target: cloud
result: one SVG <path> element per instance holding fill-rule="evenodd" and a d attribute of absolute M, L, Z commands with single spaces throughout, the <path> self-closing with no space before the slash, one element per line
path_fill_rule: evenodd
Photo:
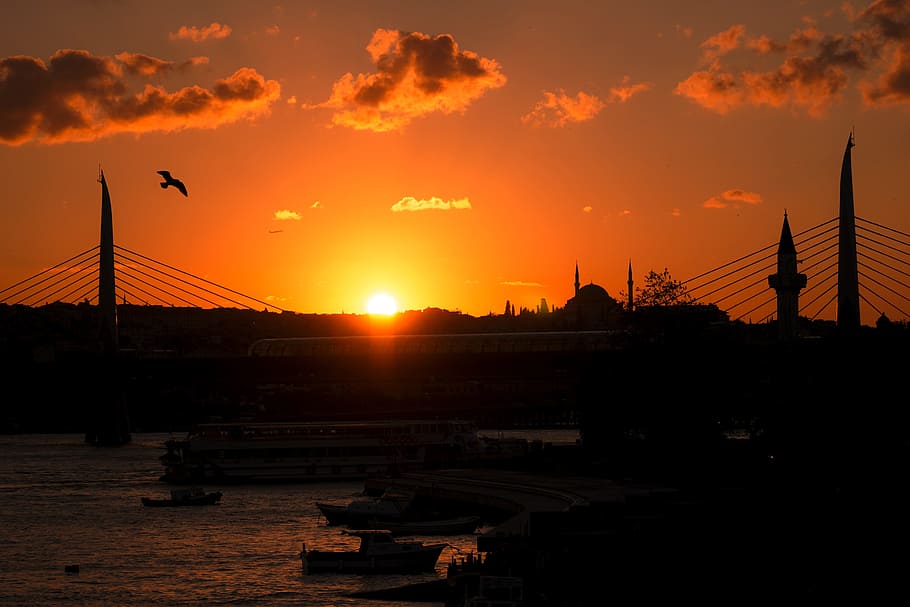
<path fill-rule="evenodd" d="M 136 53 L 122 52 L 113 57 L 122 64 L 127 73 L 140 76 L 151 77 L 167 73 L 175 70 L 182 71 L 188 68 L 209 63 L 209 58 L 204 56 L 189 58 L 191 59 L 179 63 L 163 60 L 150 56 Z"/>
<path fill-rule="evenodd" d="M 318 201 L 313 202 L 310 206 L 311 209 L 315 209 L 322 208 L 322 206 L 321 202 L 317 200 Z"/>
<path fill-rule="evenodd" d="M 192 128 L 213 128 L 245 118 L 251 119 L 268 113 L 270 104 L 280 97 L 280 85 L 275 80 L 266 80 L 252 68 L 241 68 L 227 78 L 217 81 L 210 90 L 195 85 L 170 93 L 160 86 L 146 84 L 140 92 L 131 93 L 125 74 L 143 77 L 169 70 L 168 63 L 148 56 L 122 53 L 115 57 L 95 56 L 84 50 L 59 50 L 46 63 L 40 59 L 26 56 L 13 56 L 0 59 L 0 142 L 15 145 L 27 142 L 54 143 L 93 140 L 119 133 L 140 133 L 156 131 L 174 131 Z"/>
<path fill-rule="evenodd" d="M 739 201 L 754 205 L 762 202 L 763 200 L 762 196 L 758 193 L 746 191 L 739 189 L 730 189 L 722 193 L 722 197 L 727 200 L 734 201 Z"/>
<path fill-rule="evenodd" d="M 470 51 L 462 51 L 451 35 L 443 34 L 432 37 L 421 33 L 382 29 L 377 29 L 366 48 L 376 67 L 376 72 L 368 74 L 346 74 L 335 82 L 329 100 L 315 105 L 302 105 L 304 109 L 329 108 L 337 110 L 332 117 L 332 125 L 379 132 L 400 130 L 414 119 L 433 113 L 449 114 L 464 111 L 489 90 L 502 87 L 507 81 L 496 60 L 481 57 Z"/>
<path fill-rule="evenodd" d="M 423 199 L 419 200 L 413 197 L 408 196 L 403 198 L 390 207 L 393 212 L 416 211 L 430 210 L 435 209 L 440 210 L 463 209 L 471 209 L 472 207 L 468 198 L 464 198 L 455 200 L 445 201 L 437 197 L 433 197 L 429 199 Z"/>
<path fill-rule="evenodd" d="M 651 89 L 653 85 L 647 82 L 633 83 L 627 74 L 618 86 L 612 87 L 607 102 L 594 95 L 579 91 L 574 97 L 567 95 L 563 88 L 553 92 L 544 90 L 544 98 L 536 103 L 533 109 L 521 118 L 521 122 L 526 125 L 536 127 L 561 127 L 567 124 L 584 122 L 593 119 L 608 103 L 624 103 L 637 94 Z"/>
<path fill-rule="evenodd" d="M 593 208 L 591 205 L 587 205 L 583 207 L 582 210 L 584 213 L 588 213 L 592 212 Z"/>
<path fill-rule="evenodd" d="M 704 49 L 704 60 L 710 63 L 714 62 L 720 57 L 739 47 L 741 38 L 745 35 L 745 25 L 739 24 L 731 27 L 710 37 L 704 41 L 699 45 Z"/>
<path fill-rule="evenodd" d="M 673 208 L 671 211 L 671 216 L 677 217 L 681 216 L 681 210 L 678 208 Z"/>
<path fill-rule="evenodd" d="M 756 205 L 763 202 L 763 197 L 758 193 L 737 189 L 729 189 L 718 195 L 712 196 L 703 202 L 702 206 L 706 208 L 723 209 L 731 206 L 738 209 L 741 205 L 738 203 L 744 203 L 752 205 Z"/>
<path fill-rule="evenodd" d="M 517 281 L 502 281 L 500 284 L 504 286 L 523 287 L 542 287 L 543 285 L 537 282 Z"/>
<path fill-rule="evenodd" d="M 884 68 L 875 81 L 865 81 L 859 84 L 865 104 L 873 107 L 896 104 L 910 104 L 910 1 L 883 1 L 872 2 L 857 18 L 871 25 L 881 43 Z"/>
<path fill-rule="evenodd" d="M 296 96 L 292 96 L 287 99 L 286 103 L 290 105 L 295 105 L 297 104 L 297 100 Z"/>
<path fill-rule="evenodd" d="M 626 102 L 634 95 L 649 90 L 654 86 L 650 83 L 642 83 L 630 84 L 630 80 L 629 76 L 625 76 L 621 85 L 610 89 L 610 100 L 622 103 Z"/>
<path fill-rule="evenodd" d="M 301 220 L 302 216 L 297 212 L 286 209 L 275 211 L 273 215 L 273 219 L 279 221 L 293 220 L 297 221 Z"/>
<path fill-rule="evenodd" d="M 523 124 L 536 127 L 544 126 L 553 127 L 561 127 L 571 122 L 575 123 L 582 122 L 592 119 L 606 104 L 597 97 L 580 91 L 573 97 L 566 95 L 565 91 L 561 89 L 555 92 L 544 91 L 544 99 L 537 102 L 532 110 L 520 118 Z"/>
<path fill-rule="evenodd" d="M 745 28 L 739 24 L 706 39 L 702 44 L 708 66 L 691 74 L 677 85 L 674 92 L 709 110 L 723 114 L 740 107 L 761 106 L 802 111 L 813 117 L 821 117 L 850 90 L 852 75 L 858 75 L 855 85 L 867 107 L 899 104 L 910 105 L 910 0 L 875 0 L 858 12 L 846 4 L 844 10 L 851 19 L 854 30 L 846 33 L 825 33 L 809 18 L 782 43 L 763 35 L 745 40 Z M 774 54 L 783 55 L 777 66 L 770 69 L 747 65 L 735 68 L 734 52 L 741 48 L 753 52 L 753 57 L 768 57 Z"/>
<path fill-rule="evenodd" d="M 201 42 L 210 39 L 222 39 L 228 37 L 233 32 L 230 26 L 221 24 L 217 22 L 213 22 L 209 25 L 201 28 L 194 26 L 181 26 L 178 31 L 169 34 L 169 40 L 189 40 L 193 42 Z"/>
<path fill-rule="evenodd" d="M 280 33 L 280 28 L 277 24 L 265 28 L 266 35 L 273 36 L 278 36 Z"/>

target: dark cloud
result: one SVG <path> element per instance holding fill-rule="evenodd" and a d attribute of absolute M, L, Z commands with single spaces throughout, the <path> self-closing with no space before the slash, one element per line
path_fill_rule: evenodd
<path fill-rule="evenodd" d="M 795 31 L 785 43 L 776 42 L 763 35 L 748 40 L 745 46 L 764 54 L 779 52 L 785 55 L 779 66 L 770 70 L 730 69 L 727 55 L 738 47 L 738 39 L 746 35 L 742 26 L 735 26 L 707 39 L 702 46 L 713 52 L 711 65 L 707 70 L 695 72 L 676 86 L 675 93 L 688 98 L 708 109 L 722 113 L 743 105 L 760 105 L 801 109 L 814 116 L 823 115 L 830 106 L 839 101 L 850 85 L 852 73 L 862 78 L 857 85 L 868 105 L 910 103 L 910 0 L 876 0 L 853 16 L 855 30 L 847 34 L 828 34 L 821 31 L 810 21 L 807 26 Z"/>
<path fill-rule="evenodd" d="M 113 58 L 96 56 L 81 50 L 59 50 L 46 62 L 34 57 L 17 56 L 0 59 L 0 142 L 15 145 L 31 141 L 50 143 L 91 140 L 121 132 L 169 131 L 187 128 L 211 128 L 246 117 L 251 118 L 264 113 L 281 94 L 278 82 L 265 79 L 252 68 L 242 68 L 228 78 L 216 82 L 211 91 L 198 86 L 186 87 L 170 94 L 163 87 L 147 84 L 141 92 L 131 94 L 125 76 L 140 77 L 159 76 L 167 71 L 205 62 L 205 58 L 194 58 L 179 64 L 140 54 L 122 53 Z"/>

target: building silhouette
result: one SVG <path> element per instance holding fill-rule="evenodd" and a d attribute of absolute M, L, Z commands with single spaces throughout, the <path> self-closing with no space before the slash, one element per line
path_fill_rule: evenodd
<path fill-rule="evenodd" d="M 807 276 L 798 272 L 797 267 L 797 254 L 789 224 L 787 213 L 785 212 L 779 245 L 777 253 L 777 273 L 768 277 L 768 285 L 775 290 L 777 295 L 777 309 L 778 337 L 783 341 L 788 341 L 797 337 L 798 305 L 799 291 L 807 285 Z"/>

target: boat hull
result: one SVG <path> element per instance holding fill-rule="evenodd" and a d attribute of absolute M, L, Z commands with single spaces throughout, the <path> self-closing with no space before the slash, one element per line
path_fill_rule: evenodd
<path fill-rule="evenodd" d="M 470 516 L 452 519 L 417 521 L 378 521 L 373 524 L 373 528 L 389 530 L 395 536 L 414 535 L 437 535 L 441 536 L 450 535 L 461 535 L 474 533 L 477 529 L 481 522 L 481 518 L 477 516 Z"/>

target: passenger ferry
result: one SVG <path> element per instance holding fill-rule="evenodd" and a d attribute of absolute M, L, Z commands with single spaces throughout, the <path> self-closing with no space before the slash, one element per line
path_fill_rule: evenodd
<path fill-rule="evenodd" d="M 159 458 L 165 469 L 161 480 L 174 484 L 199 483 L 203 481 L 221 483 L 292 482 L 360 479 L 399 472 L 476 464 L 513 459 L 527 454 L 528 445 L 526 440 L 484 437 L 472 422 L 460 420 L 409 420 L 275 423 L 255 422 L 213 423 L 196 425 L 183 439 L 171 438 L 165 442 L 166 453 Z"/>

